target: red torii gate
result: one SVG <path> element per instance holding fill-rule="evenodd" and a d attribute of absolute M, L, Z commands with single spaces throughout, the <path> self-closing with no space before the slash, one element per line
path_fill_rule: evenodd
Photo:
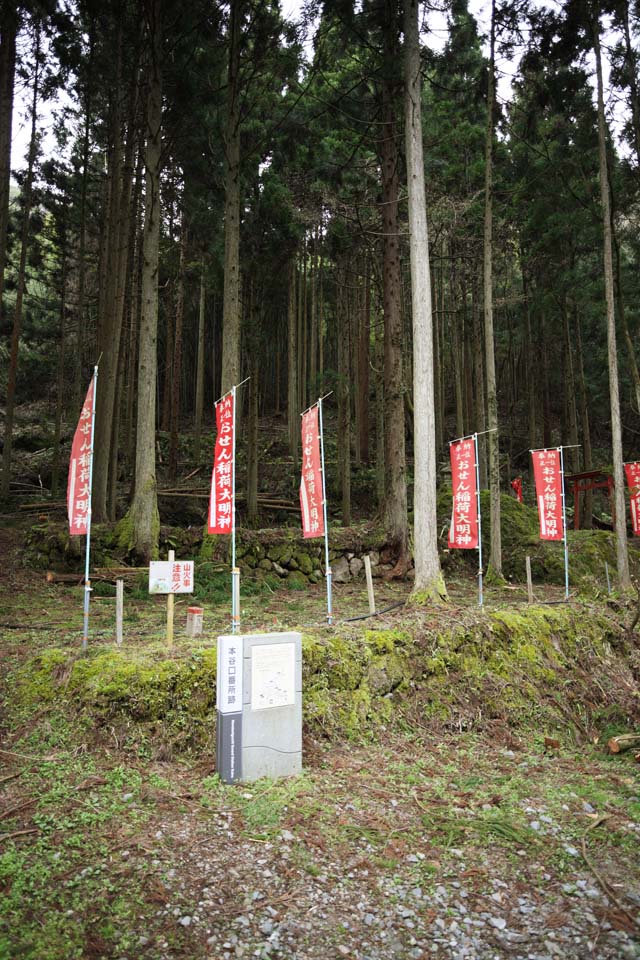
<path fill-rule="evenodd" d="M 566 481 L 571 483 L 574 497 L 574 529 L 580 529 L 580 514 L 579 510 L 580 494 L 599 489 L 605 490 L 609 500 L 613 526 L 615 530 L 615 519 L 614 480 L 613 476 L 601 470 L 589 471 L 565 476 Z"/>

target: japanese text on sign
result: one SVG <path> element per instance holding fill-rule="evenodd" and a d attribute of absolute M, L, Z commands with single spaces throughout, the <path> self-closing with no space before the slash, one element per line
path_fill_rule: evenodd
<path fill-rule="evenodd" d="M 149 592 L 153 594 L 167 594 L 192 593 L 194 589 L 194 561 L 151 561 L 149 569 Z"/>
<path fill-rule="evenodd" d="M 218 637 L 217 709 L 222 713 L 233 713 L 242 711 L 243 691 L 243 639 L 230 636 Z"/>
<path fill-rule="evenodd" d="M 449 548 L 473 549 L 478 547 L 478 527 L 475 449 L 474 440 L 470 438 L 454 442 L 450 446 L 453 500 L 451 522 L 448 542 Z"/>
<path fill-rule="evenodd" d="M 67 492 L 69 531 L 71 535 L 86 534 L 90 522 L 91 492 L 90 488 L 92 453 L 92 445 L 94 390 L 95 377 L 89 387 L 74 436 L 70 459 Z"/>
<path fill-rule="evenodd" d="M 540 531 L 540 538 L 547 540 L 560 540 L 564 538 L 562 491 L 562 480 L 560 468 L 560 453 L 558 448 L 532 451 L 536 492 L 539 515 Z"/>
<path fill-rule="evenodd" d="M 300 486 L 300 502 L 302 518 L 303 535 L 304 539 L 319 537 L 324 535 L 324 511 L 322 491 L 322 476 L 320 463 L 318 406 L 316 405 L 303 414 L 301 431 L 302 435 L 302 472 Z"/>
<path fill-rule="evenodd" d="M 633 534 L 640 537 L 640 462 L 625 463 L 625 472 L 630 494 L 630 507 L 632 522 Z"/>
<path fill-rule="evenodd" d="M 215 445 L 208 519 L 208 534 L 231 533 L 233 528 L 233 518 L 235 499 L 233 462 L 234 450 L 234 395 L 230 393 L 216 404 L 217 437 Z"/>

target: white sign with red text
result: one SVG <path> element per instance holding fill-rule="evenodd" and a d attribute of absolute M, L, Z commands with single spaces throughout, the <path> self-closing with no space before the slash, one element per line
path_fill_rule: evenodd
<path fill-rule="evenodd" d="M 194 561 L 151 561 L 149 569 L 149 594 L 172 594 L 193 593 L 194 587 Z"/>

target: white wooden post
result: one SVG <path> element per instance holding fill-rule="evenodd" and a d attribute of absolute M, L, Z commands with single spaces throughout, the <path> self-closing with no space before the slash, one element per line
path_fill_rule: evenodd
<path fill-rule="evenodd" d="M 174 596 L 172 592 L 169 592 L 167 600 L 167 645 L 171 647 L 173 643 L 174 627 Z M 175 550 L 169 550 L 168 555 L 168 559 L 171 564 L 175 561 Z"/>
<path fill-rule="evenodd" d="M 375 600 L 374 595 L 370 556 L 365 554 L 364 560 L 367 588 L 369 608 L 370 615 L 375 613 Z"/>
<path fill-rule="evenodd" d="M 116 580 L 116 643 L 119 647 L 123 641 L 123 580 Z"/>

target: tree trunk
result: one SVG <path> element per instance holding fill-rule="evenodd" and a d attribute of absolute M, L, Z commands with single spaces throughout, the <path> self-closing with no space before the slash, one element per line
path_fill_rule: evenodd
<path fill-rule="evenodd" d="M 16 37 L 18 25 L 17 8 L 16 3 L 8 2 L 3 5 L 0 17 L 0 326 L 3 318 L 3 298 L 9 210 L 11 153 L 12 126 L 16 49 Z"/>
<path fill-rule="evenodd" d="M 596 64 L 599 164 L 603 226 L 604 272 L 606 306 L 609 382 L 613 463 L 615 488 L 616 538 L 616 551 L 618 580 L 621 590 L 626 591 L 631 589 L 628 554 L 621 423 L 619 393 L 616 336 L 610 195 L 606 150 L 606 136 L 599 15 L 591 23 Z"/>
<path fill-rule="evenodd" d="M 409 564 L 409 539 L 407 503 L 405 438 L 404 385 L 402 362 L 403 332 L 400 298 L 401 294 L 398 205 L 398 148 L 396 140 L 396 74 L 398 59 L 396 8 L 392 0 L 384 0 L 384 72 L 382 84 L 382 108 L 381 145 L 383 261 L 383 290 L 385 333 L 384 380 L 385 406 L 385 499 L 384 522 L 387 542 L 396 560 L 395 575 L 404 576 Z"/>
<path fill-rule="evenodd" d="M 357 421 L 358 425 L 358 449 L 361 462 L 365 464 L 369 462 L 369 364 L 370 342 L 370 296 L 369 259 L 365 256 L 364 267 L 364 281 L 362 303 L 362 308 L 360 312 L 360 325 L 358 341 L 358 411 Z"/>
<path fill-rule="evenodd" d="M 201 435 L 204 401 L 205 346 L 205 312 L 206 300 L 204 259 L 201 266 L 199 305 L 196 374 L 195 413 L 194 442 L 194 456 L 196 463 L 199 463 L 201 442 Z"/>
<path fill-rule="evenodd" d="M 310 390 L 317 392 L 318 382 L 318 289 L 318 271 L 317 267 L 318 261 L 319 229 L 315 227 L 310 266 L 311 305 L 310 322 L 309 376 Z"/>
<path fill-rule="evenodd" d="M 534 355 L 534 343 L 532 335 L 531 318 L 530 288 L 524 262 L 524 256 L 521 251 L 522 271 L 522 281 L 525 312 L 525 375 L 528 421 L 529 449 L 536 449 L 539 444 L 536 415 L 536 384 L 532 359 Z"/>
<path fill-rule="evenodd" d="M 487 385 L 487 395 L 490 507 L 490 543 L 489 574 L 502 578 L 500 487 L 500 464 L 498 422 L 498 410 L 493 317 L 492 244 L 493 194 L 493 153 L 495 86 L 495 0 L 491 1 L 490 55 L 488 75 L 487 118 L 485 153 L 485 199 L 483 255 L 484 263 L 484 312 L 485 358 Z"/>
<path fill-rule="evenodd" d="M 171 389 L 170 441 L 169 454 L 169 476 L 171 483 L 175 483 L 178 471 L 179 432 L 180 410 L 181 401 L 180 394 L 182 370 L 182 353 L 185 291 L 185 280 L 187 257 L 188 233 L 185 216 L 183 211 L 181 229 L 179 271 L 177 281 L 177 289 L 175 315 L 173 362 L 173 375 Z"/>
<path fill-rule="evenodd" d="M 255 524 L 258 517 L 258 467 L 259 463 L 258 440 L 260 358 L 260 298 L 256 295 L 255 282 L 250 279 L 249 300 L 249 326 L 248 337 L 249 369 L 247 435 L 247 489 L 246 493 L 247 517 L 251 524 Z"/>
<path fill-rule="evenodd" d="M 624 302 L 621 272 L 621 261 L 619 244 L 615 232 L 615 225 L 612 221 L 612 234 L 615 248 L 616 266 L 616 280 L 618 311 L 621 327 L 626 346 L 633 389 L 636 412 L 640 414 L 640 372 L 638 366 L 634 344 L 630 333 L 627 315 Z"/>
<path fill-rule="evenodd" d="M 240 68 L 242 0 L 231 0 L 230 5 L 227 124 L 225 137 L 226 165 L 224 231 L 224 281 L 223 304 L 222 372 L 222 396 L 240 381 L 240 348 L 241 326 L 240 295 Z"/>
<path fill-rule="evenodd" d="M 484 434 L 486 427 L 485 386 L 482 341 L 483 339 L 482 322 L 477 293 L 477 282 L 474 274 L 472 289 L 472 313 L 473 335 L 475 405 L 475 422 L 478 433 Z M 479 468 L 480 485 L 481 489 L 486 489 L 487 479 L 486 436 L 483 436 L 478 446 Z"/>
<path fill-rule="evenodd" d="M 384 325 L 382 317 L 378 317 L 375 327 L 375 361 L 376 365 L 375 388 L 375 413 L 376 425 L 375 440 L 376 448 L 375 452 L 376 460 L 375 476 L 376 484 L 376 502 L 379 516 L 382 517 L 384 512 L 385 490 L 385 477 L 386 473 L 385 464 L 386 455 L 385 430 L 384 374 Z"/>
<path fill-rule="evenodd" d="M 341 496 L 342 525 L 346 527 L 351 525 L 351 488 L 350 484 L 351 462 L 351 418 L 349 385 L 351 381 L 350 370 L 350 353 L 351 301 L 345 288 L 345 273 L 342 269 L 338 273 L 340 278 L 337 282 L 337 311 L 338 315 L 337 334 L 338 366 L 338 423 L 337 427 L 338 443 L 338 456 Z"/>
<path fill-rule="evenodd" d="M 9 497 L 10 483 L 15 399 L 20 339 L 23 315 L 23 304 L 26 285 L 26 268 L 32 200 L 34 169 L 37 150 L 37 110 L 40 91 L 41 28 L 38 22 L 36 29 L 33 85 L 30 110 L 31 116 L 31 127 L 26 178 L 23 187 L 23 219 L 21 233 L 21 243 L 12 334 L 10 349 L 4 438 L 2 484 L 0 490 L 0 495 L 4 498 Z"/>
<path fill-rule="evenodd" d="M 128 248 L 130 237 L 131 196 L 133 177 L 133 155 L 136 138 L 134 133 L 136 108 L 137 78 L 135 73 L 129 89 L 129 103 L 128 134 L 123 151 L 124 136 L 120 105 L 122 93 L 121 74 L 121 53 L 122 39 L 120 35 L 118 50 L 117 82 L 113 98 L 113 117 L 111 134 L 113 145 L 112 160 L 110 166 L 110 196 L 105 257 L 106 267 L 105 289 L 101 299 L 98 346 L 102 357 L 100 369 L 100 400 L 96 402 L 95 434 L 92 503 L 92 517 L 98 522 L 107 520 L 114 514 L 115 504 L 111 501 L 109 480 L 114 442 L 113 435 L 117 420 L 116 399 L 125 299 L 127 268 L 129 263 Z"/>
<path fill-rule="evenodd" d="M 162 96 L 162 43 L 161 0 L 147 0 L 146 9 L 149 37 L 148 94 L 146 116 L 147 129 L 145 211 L 142 258 L 142 308 L 139 344 L 137 433 L 135 492 L 129 515 L 131 527 L 130 545 L 141 560 L 147 562 L 158 553 L 159 522 L 155 460 L 157 356 L 159 242 L 161 213 L 160 198 Z"/>
<path fill-rule="evenodd" d="M 65 387 L 64 381 L 65 365 L 66 333 L 66 302 L 67 266 L 66 245 L 62 246 L 61 255 L 60 330 L 60 337 L 57 370 L 56 391 L 56 404 L 53 449 L 52 475 L 51 484 L 51 496 L 54 501 L 57 497 L 59 489 L 60 469 L 60 441 L 64 393 Z"/>
<path fill-rule="evenodd" d="M 89 174 L 90 140 L 92 109 L 92 87 L 94 52 L 94 29 L 93 22 L 90 29 L 87 80 L 84 108 L 84 125 L 82 147 L 82 167 L 80 201 L 80 220 L 78 244 L 78 276 L 76 326 L 76 342 L 74 376 L 74 393 L 76 404 L 80 408 L 83 398 L 82 363 L 85 351 L 85 313 L 87 257 L 86 253 L 87 239 L 87 198 Z"/>
<path fill-rule="evenodd" d="M 436 448 L 433 347 L 433 325 L 422 142 L 420 60 L 418 25 L 418 0 L 405 0 L 405 127 L 409 210 L 413 343 L 414 455 L 414 543 L 415 579 L 412 595 L 416 601 L 443 599 L 447 596 L 439 561 L 437 537 L 436 486 Z"/>
<path fill-rule="evenodd" d="M 584 372 L 581 327 L 580 318 L 575 311 L 575 322 L 577 357 L 577 369 L 580 388 L 580 411 L 582 434 L 583 468 L 585 472 L 591 471 L 593 467 L 588 402 L 588 397 Z M 592 529 L 593 499 L 592 490 L 585 493 L 583 510 L 581 512 L 581 524 L 584 529 Z"/>
<path fill-rule="evenodd" d="M 565 461 L 569 467 L 571 473 L 578 472 L 579 457 L 578 440 L 578 423 L 576 401 L 576 389 L 570 328 L 568 310 L 565 302 L 562 308 L 564 328 L 565 356 L 565 392 L 567 404 L 569 444 L 571 448 Z"/>
<path fill-rule="evenodd" d="M 300 439 L 299 418 L 300 412 L 298 395 L 297 366 L 296 287 L 295 281 L 296 273 L 295 257 L 290 263 L 289 278 L 288 319 L 288 341 L 287 345 L 288 367 L 288 384 L 287 407 L 289 450 L 295 468 L 297 471 Z"/>

